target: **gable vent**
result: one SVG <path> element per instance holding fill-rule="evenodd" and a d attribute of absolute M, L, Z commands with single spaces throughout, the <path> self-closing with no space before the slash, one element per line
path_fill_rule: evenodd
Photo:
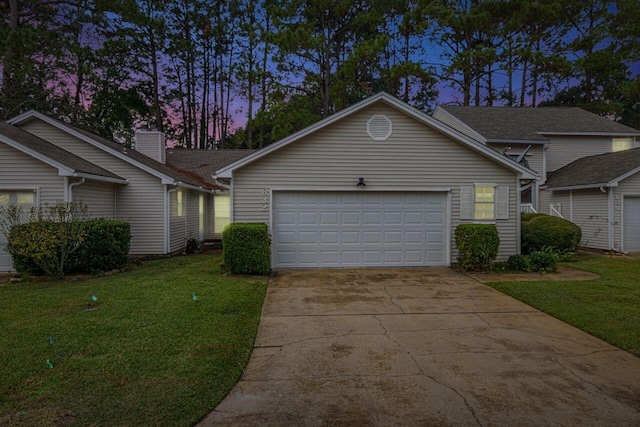
<path fill-rule="evenodd" d="M 383 115 L 374 115 L 367 121 L 367 133 L 373 140 L 378 141 L 386 141 L 392 133 L 392 122 L 387 116 Z"/>

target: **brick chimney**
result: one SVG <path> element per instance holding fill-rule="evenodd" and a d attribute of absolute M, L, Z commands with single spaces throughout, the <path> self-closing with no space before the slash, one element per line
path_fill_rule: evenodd
<path fill-rule="evenodd" d="M 166 138 L 163 132 L 155 130 L 137 129 L 135 135 L 135 150 L 161 163 L 166 163 L 166 158 L 165 154 L 166 146 Z"/>

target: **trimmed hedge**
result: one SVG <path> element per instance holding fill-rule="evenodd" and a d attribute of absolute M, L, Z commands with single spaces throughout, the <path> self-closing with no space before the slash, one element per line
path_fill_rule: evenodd
<path fill-rule="evenodd" d="M 522 213 L 521 216 L 521 222 L 524 223 L 529 221 L 535 218 L 543 216 L 548 216 L 547 214 L 539 213 Z"/>
<path fill-rule="evenodd" d="M 500 242 L 498 232 L 495 226 L 490 224 L 462 224 L 456 227 L 455 233 L 455 243 L 458 249 L 458 255 L 457 260 L 459 265 L 466 270 L 474 270 L 487 271 L 491 269 L 491 264 L 497 257 Z"/>
<path fill-rule="evenodd" d="M 69 265 L 69 272 L 84 272 L 97 273 L 121 268 L 126 264 L 130 246 L 130 225 L 128 222 L 99 219 L 84 221 L 84 225 L 86 236 L 79 249 L 73 253 Z"/>
<path fill-rule="evenodd" d="M 234 274 L 268 274 L 271 269 L 270 261 L 271 257 L 271 249 L 270 251 L 271 240 L 266 223 L 231 223 L 224 228 L 222 236 L 223 252 L 224 262 L 227 268 Z"/>
<path fill-rule="evenodd" d="M 545 248 L 551 248 L 558 252 L 570 252 L 576 250 L 581 240 L 581 230 L 579 226 L 563 218 L 542 214 L 537 214 L 537 216 L 527 221 L 523 221 L 521 225 L 522 247 L 523 253 L 527 254 L 533 251 L 539 251 Z"/>
<path fill-rule="evenodd" d="M 78 247 L 70 255 L 64 266 L 64 273 L 96 273 L 121 268 L 126 264 L 130 245 L 130 226 L 127 222 L 98 219 L 95 220 L 81 221 L 83 230 L 83 237 Z M 39 236 L 46 241 L 55 239 L 57 224 L 50 222 L 31 222 L 14 226 L 9 235 L 9 242 L 21 236 L 29 236 L 35 233 L 51 234 L 47 237 Z M 21 255 L 12 254 L 13 267 L 17 272 L 35 275 L 41 275 L 45 274 L 33 257 Z M 8 248 L 11 254 L 11 244 Z"/>

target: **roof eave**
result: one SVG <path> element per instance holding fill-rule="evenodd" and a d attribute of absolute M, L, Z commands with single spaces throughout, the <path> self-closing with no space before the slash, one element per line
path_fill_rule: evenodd
<path fill-rule="evenodd" d="M 516 139 L 501 139 L 493 138 L 491 139 L 487 139 L 487 143 L 513 144 L 519 143 L 520 144 L 538 144 L 542 145 L 547 144 L 550 142 L 548 139 L 544 140 L 534 140 L 520 139 L 522 140 Z"/>
<path fill-rule="evenodd" d="M 58 170 L 59 176 L 73 176 L 74 173 L 76 173 L 75 169 L 61 163 L 37 151 L 25 146 L 14 140 L 4 135 L 0 135 L 0 141 L 5 143 L 13 148 L 26 154 Z"/>
<path fill-rule="evenodd" d="M 609 182 L 607 183 L 602 183 L 584 184 L 568 186 L 555 187 L 547 186 L 548 189 L 552 191 L 566 191 L 570 190 L 591 189 L 605 187 L 612 187 L 617 186 L 617 183 Z"/>
<path fill-rule="evenodd" d="M 640 136 L 640 132 L 627 132 L 629 131 L 619 132 L 615 131 L 609 132 L 569 132 L 547 131 L 537 131 L 535 132 L 541 135 L 547 135 L 570 136 L 623 136 Z"/>

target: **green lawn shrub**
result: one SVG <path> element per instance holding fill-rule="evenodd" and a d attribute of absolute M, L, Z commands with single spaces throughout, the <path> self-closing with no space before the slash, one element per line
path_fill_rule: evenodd
<path fill-rule="evenodd" d="M 231 223 L 224 228 L 222 238 L 224 262 L 227 268 L 234 274 L 268 274 L 271 269 L 270 259 L 271 255 L 270 245 L 271 241 L 266 223 Z"/>
<path fill-rule="evenodd" d="M 540 251 L 536 250 L 532 251 L 529 255 L 529 260 L 530 266 L 532 271 L 543 273 L 550 272 L 555 272 L 557 269 L 560 256 L 550 247 L 543 247 Z"/>
<path fill-rule="evenodd" d="M 500 242 L 498 232 L 495 226 L 490 224 L 460 224 L 455 231 L 455 243 L 458 249 L 458 263 L 464 270 L 490 271 L 492 262 L 496 259 Z"/>
<path fill-rule="evenodd" d="M 85 238 L 76 252 L 72 254 L 68 270 L 70 272 L 81 272 L 98 273 L 122 268 L 126 264 L 130 246 L 131 235 L 129 222 L 100 219 L 93 219 L 95 220 L 84 221 L 83 225 L 85 232 Z"/>
<path fill-rule="evenodd" d="M 536 218 L 543 216 L 548 216 L 548 215 L 541 213 L 522 213 L 521 216 L 521 222 L 524 223 Z"/>
<path fill-rule="evenodd" d="M 525 255 L 519 254 L 515 254 L 510 256 L 507 260 L 507 265 L 510 271 L 524 272 L 529 271 L 530 267 L 530 263 L 529 258 Z"/>
<path fill-rule="evenodd" d="M 568 252 L 575 251 L 581 239 L 581 231 L 580 227 L 568 220 L 558 217 L 541 214 L 521 224 L 522 246 L 522 251 L 526 254 L 535 251 L 539 251 L 546 247 L 551 248 L 557 252 Z"/>

